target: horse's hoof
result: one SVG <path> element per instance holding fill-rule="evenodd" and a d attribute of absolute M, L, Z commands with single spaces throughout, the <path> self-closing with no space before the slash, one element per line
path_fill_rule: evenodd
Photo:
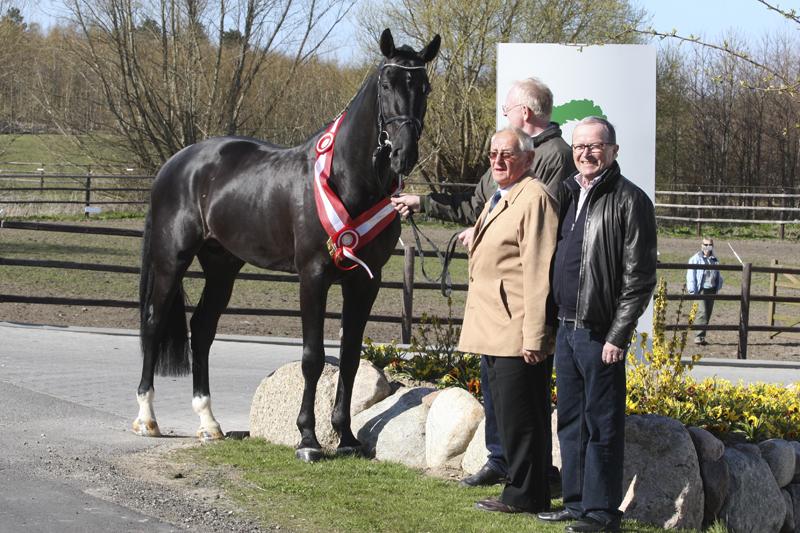
<path fill-rule="evenodd" d="M 335 453 L 337 457 L 359 456 L 357 457 L 363 456 L 363 448 L 360 446 L 343 446 L 337 448 Z"/>
<path fill-rule="evenodd" d="M 316 448 L 300 448 L 295 451 L 296 458 L 302 461 L 309 463 L 320 461 L 324 458 L 324 453 L 322 449 Z"/>
<path fill-rule="evenodd" d="M 150 437 L 160 437 L 161 435 L 157 422 L 153 420 L 144 421 L 137 418 L 132 425 L 132 431 L 139 436 Z"/>
<path fill-rule="evenodd" d="M 213 429 L 206 429 L 200 428 L 196 433 L 197 438 L 202 442 L 208 442 L 225 439 L 225 436 L 219 428 Z"/>

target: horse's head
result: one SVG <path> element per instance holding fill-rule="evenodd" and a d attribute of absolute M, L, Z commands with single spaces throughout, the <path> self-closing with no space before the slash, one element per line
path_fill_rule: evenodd
<path fill-rule="evenodd" d="M 386 28 L 380 38 L 380 49 L 385 58 L 379 67 L 378 78 L 378 107 L 379 143 L 388 150 L 391 169 L 397 174 L 408 175 L 418 161 L 418 142 L 423 129 L 426 110 L 427 96 L 431 89 L 426 70 L 426 64 L 434 59 L 440 48 L 440 38 L 437 34 L 429 44 L 418 52 L 406 45 L 396 48 L 390 30 Z"/>

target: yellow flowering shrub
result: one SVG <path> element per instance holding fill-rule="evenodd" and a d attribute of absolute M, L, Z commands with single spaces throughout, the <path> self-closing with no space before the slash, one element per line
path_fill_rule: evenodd
<path fill-rule="evenodd" d="M 771 438 L 800 439 L 800 382 L 788 387 L 780 385 L 759 383 L 747 385 L 742 383 L 734 384 L 724 379 L 710 378 L 698 382 L 687 373 L 700 358 L 699 354 L 691 355 L 691 362 L 684 365 L 681 361 L 689 331 L 674 332 L 668 340 L 665 329 L 667 313 L 666 284 L 662 278 L 657 288 L 654 311 L 652 346 L 648 347 L 648 336 L 644 332 L 640 337 L 641 359 L 637 358 L 633 350 L 628 355 L 627 388 L 627 414 L 658 414 L 676 419 L 687 425 L 703 427 L 715 433 L 740 433 L 753 442 Z M 689 325 L 693 323 L 697 305 L 689 312 Z M 682 312 L 679 304 L 677 316 Z"/>

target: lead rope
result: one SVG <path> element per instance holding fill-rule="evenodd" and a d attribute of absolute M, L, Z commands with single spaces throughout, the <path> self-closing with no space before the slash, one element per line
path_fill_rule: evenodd
<path fill-rule="evenodd" d="M 441 284 L 441 292 L 444 297 L 450 297 L 452 290 L 452 282 L 449 270 L 449 265 L 455 252 L 455 248 L 458 241 L 459 231 L 451 235 L 446 246 L 444 255 L 439 249 L 432 240 L 421 231 L 410 213 L 407 218 L 411 226 L 418 254 L 420 260 L 421 272 L 426 281 Z M 430 245 L 442 265 L 442 270 L 439 276 L 433 278 L 427 274 L 425 268 L 423 247 L 420 237 L 424 238 L 426 242 Z"/>

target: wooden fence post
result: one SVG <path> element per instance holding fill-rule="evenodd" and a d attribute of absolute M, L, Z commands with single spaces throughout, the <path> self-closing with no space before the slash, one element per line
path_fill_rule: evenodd
<path fill-rule="evenodd" d="M 775 326 L 775 309 L 776 305 L 774 301 L 768 301 L 768 326 Z M 769 295 L 774 298 L 777 294 L 777 273 L 773 272 L 770 275 L 770 282 Z M 778 263 L 778 259 L 773 259 L 771 263 L 773 267 L 777 267 Z"/>
<path fill-rule="evenodd" d="M 697 210 L 696 233 L 698 237 L 702 237 L 702 223 L 699 221 L 702 217 L 702 209 L 701 211 L 702 203 L 702 194 L 698 194 L 697 199 L 697 204 L 698 206 Z M 702 191 L 698 185 L 697 189 L 698 193 L 702 193 Z"/>
<path fill-rule="evenodd" d="M 739 339 L 737 359 L 747 359 L 747 354 L 748 333 L 749 319 L 750 293 L 751 283 L 751 273 L 752 263 L 744 263 L 742 271 L 741 294 L 740 321 L 739 326 Z"/>
<path fill-rule="evenodd" d="M 86 177 L 85 184 L 85 207 L 89 207 L 91 204 L 91 170 L 89 170 Z M 89 217 L 89 211 L 85 209 L 84 217 Z"/>
<path fill-rule="evenodd" d="M 779 225 L 779 237 L 782 242 L 785 237 L 785 227 L 784 218 L 785 214 L 784 210 L 780 210 L 780 219 L 781 223 Z M 787 207 L 786 202 L 787 199 L 785 195 L 787 194 L 785 189 L 782 189 L 781 207 L 785 209 Z"/>
<path fill-rule="evenodd" d="M 413 294 L 414 272 L 414 265 L 415 245 L 406 245 L 404 249 L 403 297 L 403 305 L 401 321 L 401 342 L 407 344 L 411 342 L 411 337 L 413 310 Z"/>

